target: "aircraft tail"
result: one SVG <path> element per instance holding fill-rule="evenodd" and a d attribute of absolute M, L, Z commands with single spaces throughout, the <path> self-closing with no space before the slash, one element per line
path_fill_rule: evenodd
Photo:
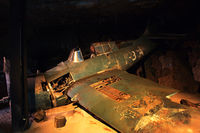
<path fill-rule="evenodd" d="M 154 39 L 163 40 L 161 39 L 165 40 L 164 39 L 168 40 L 172 40 L 181 39 L 187 36 L 187 34 L 170 33 L 159 32 L 158 29 L 159 28 L 155 25 L 154 25 L 149 21 L 147 25 L 145 30 L 144 31 L 143 36 L 145 36 L 150 39 Z"/>

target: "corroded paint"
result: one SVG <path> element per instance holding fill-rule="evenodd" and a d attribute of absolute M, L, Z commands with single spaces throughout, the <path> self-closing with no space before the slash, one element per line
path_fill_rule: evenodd
<path fill-rule="evenodd" d="M 115 76 L 111 76 L 111 77 L 105 79 L 97 82 L 90 85 L 90 87 L 92 87 L 98 91 L 104 94 L 110 98 L 118 102 L 122 102 L 122 101 L 127 99 L 131 97 L 130 95 L 118 90 L 119 89 L 116 89 L 110 86 L 110 84 L 112 84 L 121 80 L 121 79 Z"/>
<path fill-rule="evenodd" d="M 131 42 L 133 44 L 128 47 L 122 48 L 118 50 L 113 51 L 112 53 L 104 54 L 100 56 L 96 56 L 95 58 L 91 58 L 86 60 L 82 62 L 76 63 L 68 61 L 65 62 L 60 64 L 54 68 L 51 69 L 46 72 L 45 73 L 45 77 L 48 82 L 50 82 L 70 72 L 72 76 L 74 81 L 80 80 L 80 79 L 91 76 L 100 72 L 109 70 L 116 69 L 126 70 L 131 67 L 134 63 L 138 62 L 142 57 L 150 52 L 157 45 L 144 37 L 142 37 L 137 40 Z"/>
<path fill-rule="evenodd" d="M 184 111 L 186 111 L 188 115 L 190 115 L 186 108 L 178 104 L 171 102 L 166 96 L 175 92 L 176 90 L 163 87 L 151 81 L 135 76 L 124 71 L 118 70 L 114 70 L 112 71 L 106 72 L 89 77 L 81 80 L 74 84 L 67 93 L 72 99 L 75 95 L 77 101 L 83 106 L 96 115 L 108 123 L 115 128 L 122 132 L 128 132 L 126 133 L 132 132 L 143 131 L 144 127 L 146 131 L 146 125 L 150 125 L 153 123 L 165 122 L 170 122 L 170 119 L 181 124 L 185 122 L 175 118 L 179 115 L 185 115 Z M 131 96 L 130 97 L 119 102 L 102 93 L 95 89 L 94 88 L 96 84 L 104 80 L 114 75 L 122 80 L 109 84 L 109 86 L 127 94 Z M 190 117 L 187 117 L 188 121 L 189 121 Z"/>
<path fill-rule="evenodd" d="M 121 132 L 131 133 L 132 132 L 160 132 L 167 129 L 167 127 L 174 128 L 181 125 L 190 124 L 190 122 L 193 117 L 190 109 L 186 107 L 171 101 L 167 97 L 171 96 L 177 92 L 177 90 L 164 87 L 153 82 L 128 73 L 124 71 L 131 67 L 135 63 L 140 60 L 143 56 L 148 54 L 155 46 L 155 44 L 143 37 L 133 42 L 131 46 L 120 49 L 116 51 L 89 59 L 82 62 L 76 63 L 68 61 L 46 72 L 45 75 L 48 82 L 68 73 L 71 75 L 74 83 L 63 93 L 70 97 L 72 101 L 77 102 L 91 112 Z"/>

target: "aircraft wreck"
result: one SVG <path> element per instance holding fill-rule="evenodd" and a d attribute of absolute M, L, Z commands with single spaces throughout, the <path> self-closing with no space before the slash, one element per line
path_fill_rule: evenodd
<path fill-rule="evenodd" d="M 194 132 L 200 130 L 197 126 L 192 126 L 196 122 L 196 118 L 199 118 L 199 111 L 196 104 L 196 108 L 192 108 L 175 102 L 170 98 L 179 93 L 179 91 L 175 89 L 171 89 L 160 85 L 154 82 L 126 72 L 126 70 L 136 63 L 155 48 L 157 45 L 145 37 L 142 37 L 134 41 L 126 41 L 118 43 L 114 42 L 101 42 L 92 44 L 94 56 L 85 60 L 82 54 L 81 49 L 77 48 L 72 50 L 67 61 L 61 62 L 55 67 L 49 70 L 44 73 L 45 82 L 42 82 L 42 88 L 36 88 L 35 93 L 35 106 L 31 108 L 40 109 L 47 109 L 71 103 L 76 103 L 96 117 L 110 126 L 117 131 L 126 133 L 135 132 L 173 132 L 175 127 L 178 132 Z M 184 100 L 182 103 L 186 103 Z"/>
<path fill-rule="evenodd" d="M 1 35 L 0 64 L 0 132 L 18 132 L 55 133 L 59 132 L 80 133 L 87 132 L 85 133 L 146 132 L 159 132 L 200 133 L 199 126 L 200 120 L 199 110 L 200 100 L 199 96 L 200 88 L 200 51 L 199 38 L 200 28 L 198 16 L 198 1 L 178 0 L 171 1 L 167 0 L 125 0 L 121 1 L 111 0 L 33 0 L 29 0 L 9 1 L 3 0 L 0 2 L 1 10 L 1 20 L 0 31 Z M 121 43 L 117 40 L 123 40 Z M 4 57 L 6 61 L 2 60 Z"/>

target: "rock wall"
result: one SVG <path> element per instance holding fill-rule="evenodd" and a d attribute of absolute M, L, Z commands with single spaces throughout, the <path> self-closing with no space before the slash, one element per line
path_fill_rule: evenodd
<path fill-rule="evenodd" d="M 145 66 L 146 78 L 150 79 L 157 82 L 162 85 L 189 92 L 198 92 L 199 90 L 200 74 L 200 49 L 199 42 L 197 41 L 193 42 L 189 41 L 181 45 L 176 45 L 176 47 L 172 47 L 161 48 L 159 49 L 155 52 L 145 61 L 144 66 Z M 173 45 L 175 44 L 170 44 Z"/>

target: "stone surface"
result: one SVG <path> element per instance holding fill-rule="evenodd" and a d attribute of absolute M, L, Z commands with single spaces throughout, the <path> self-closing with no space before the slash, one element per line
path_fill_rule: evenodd
<path fill-rule="evenodd" d="M 158 51 L 152 54 L 149 59 L 145 62 L 145 66 L 146 76 L 147 78 L 155 81 L 162 85 L 180 90 L 191 92 L 197 92 L 199 88 L 199 87 L 198 83 L 193 79 L 195 79 L 195 75 L 193 78 L 193 75 L 192 70 L 194 70 L 194 68 L 192 69 L 189 64 L 187 60 L 185 60 L 185 55 L 174 50 L 168 50 L 163 52 L 159 51 Z M 199 70 L 198 67 L 197 70 Z"/>
<path fill-rule="evenodd" d="M 192 69 L 194 77 L 195 80 L 199 82 L 200 82 L 200 58 L 199 58 L 196 63 L 196 64 Z"/>
<path fill-rule="evenodd" d="M 187 53 L 190 65 L 192 68 L 193 75 L 195 80 L 199 82 L 200 82 L 200 41 L 198 40 L 194 41 L 187 41 L 184 43 L 184 47 L 189 50 L 188 51 Z"/>

